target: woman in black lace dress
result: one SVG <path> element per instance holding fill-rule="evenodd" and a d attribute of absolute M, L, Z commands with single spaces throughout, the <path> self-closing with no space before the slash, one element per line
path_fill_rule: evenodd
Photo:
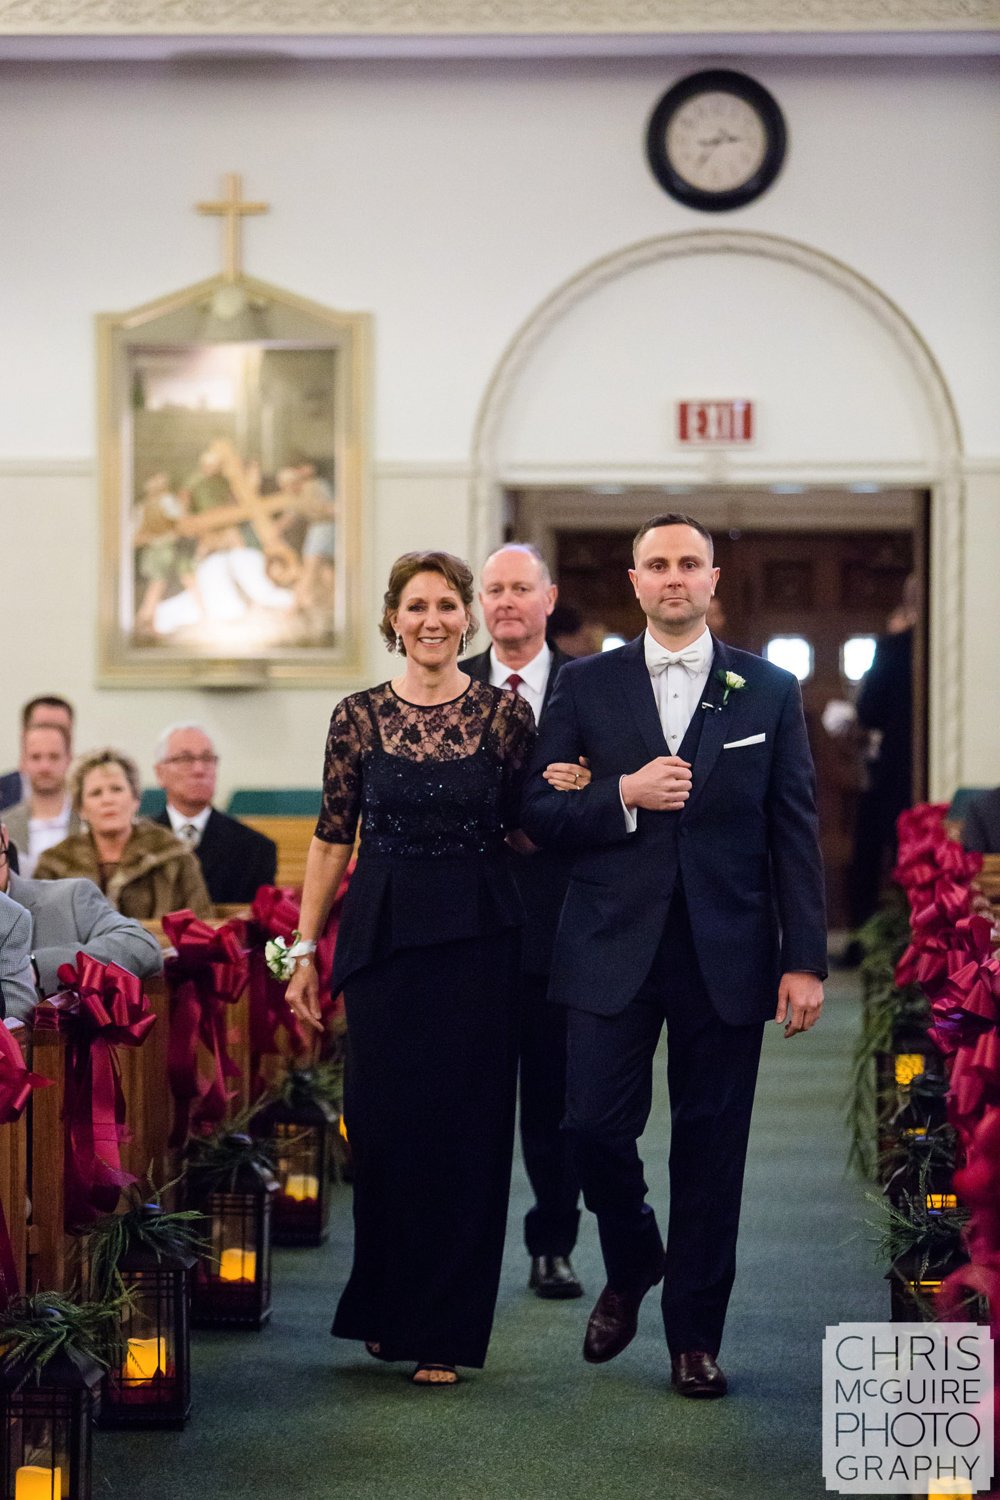
<path fill-rule="evenodd" d="M 349 1034 L 344 1110 L 355 1165 L 355 1258 L 333 1325 L 335 1335 L 364 1341 L 377 1358 L 415 1361 L 417 1384 L 453 1384 L 456 1365 L 483 1366 L 499 1283 L 511 1167 L 516 1084 L 519 928 L 523 912 L 503 857 L 504 831 L 516 827 L 520 782 L 534 740 L 533 714 L 524 699 L 471 679 L 458 665 L 472 622 L 473 577 L 466 564 L 446 553 L 407 553 L 392 567 L 381 632 L 403 658 L 397 678 L 344 699 L 333 712 L 326 751 L 323 807 L 308 857 L 301 922 L 307 944 L 319 934 L 351 853 L 359 815 L 363 836 L 339 931 L 333 986 L 344 991 Z M 319 1012 L 315 968 L 307 955 L 288 985 L 288 999 L 296 1013 L 318 1025 Z"/>

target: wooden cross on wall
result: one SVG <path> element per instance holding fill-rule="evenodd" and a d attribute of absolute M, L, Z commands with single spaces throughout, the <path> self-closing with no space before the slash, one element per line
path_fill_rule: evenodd
<path fill-rule="evenodd" d="M 225 231 L 224 275 L 227 281 L 236 281 L 242 274 L 242 253 L 241 221 L 243 217 L 263 214 L 269 211 L 269 205 L 262 202 L 245 202 L 241 200 L 242 180 L 238 173 L 228 173 L 224 179 L 224 197 L 219 201 L 198 203 L 196 207 L 198 214 L 220 216 L 226 219 Z"/>

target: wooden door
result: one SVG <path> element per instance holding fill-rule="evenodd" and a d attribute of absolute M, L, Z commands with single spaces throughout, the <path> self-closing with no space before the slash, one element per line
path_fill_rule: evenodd
<path fill-rule="evenodd" d="M 742 531 L 716 536 L 716 561 L 721 570 L 717 594 L 726 618 L 716 632 L 731 644 L 761 655 L 773 636 L 801 636 L 812 649 L 812 672 L 802 684 L 804 708 L 816 768 L 822 845 L 827 874 L 830 926 L 839 929 L 847 924 L 846 879 L 853 843 L 856 807 L 863 769 L 856 739 L 834 739 L 822 728 L 821 715 L 829 700 L 853 698 L 855 690 L 843 671 L 842 647 L 850 637 L 881 634 L 901 598 L 904 580 L 914 565 L 914 536 L 908 532 L 798 532 Z M 631 638 L 645 625 L 625 573 L 631 562 L 631 535 L 625 532 L 600 530 L 558 533 L 556 578 L 563 601 L 604 623 L 608 632 Z M 915 741 L 921 767 L 925 740 L 918 694 Z"/>

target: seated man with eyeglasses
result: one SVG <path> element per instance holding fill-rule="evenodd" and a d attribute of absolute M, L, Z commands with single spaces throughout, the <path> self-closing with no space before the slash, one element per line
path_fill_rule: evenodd
<path fill-rule="evenodd" d="M 172 829 L 176 836 L 189 843 L 201 864 L 203 876 L 214 905 L 251 903 L 260 885 L 274 885 L 277 862 L 277 845 L 270 839 L 212 807 L 219 758 L 207 732 L 199 723 L 177 723 L 165 729 L 157 742 L 154 769 L 167 798 L 166 808 L 155 821 Z"/>
<path fill-rule="evenodd" d="M 14 1006 L 5 988 L 7 1012 L 27 1022 L 38 994 L 54 995 L 61 987 L 57 972 L 61 963 L 75 964 L 80 950 L 106 963 L 113 962 L 144 980 L 162 972 L 163 958 L 158 940 L 137 921 L 118 912 L 89 878 L 36 880 L 18 873 L 16 847 L 9 843 L 7 826 L 0 824 L 0 896 L 26 914 L 28 971 L 30 995 L 19 984 Z"/>

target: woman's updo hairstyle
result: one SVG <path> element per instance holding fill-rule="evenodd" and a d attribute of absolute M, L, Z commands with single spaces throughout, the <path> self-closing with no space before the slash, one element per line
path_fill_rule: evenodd
<path fill-rule="evenodd" d="M 403 592 L 410 581 L 421 572 L 437 573 L 459 597 L 466 610 L 469 621 L 466 634 L 467 641 L 473 636 L 478 628 L 478 623 L 470 611 L 474 597 L 474 575 L 466 562 L 457 556 L 441 551 L 416 551 L 403 554 L 392 565 L 383 601 L 383 614 L 380 624 L 380 632 L 390 651 L 395 650 L 396 636 L 390 617 L 397 613 Z"/>

